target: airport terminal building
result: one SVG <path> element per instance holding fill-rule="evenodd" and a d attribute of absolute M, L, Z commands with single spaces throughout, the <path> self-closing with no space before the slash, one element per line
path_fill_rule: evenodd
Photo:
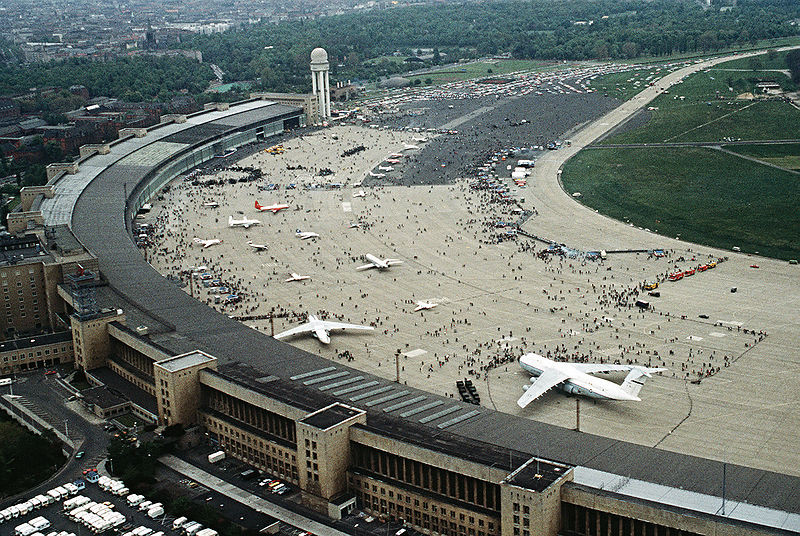
<path fill-rule="evenodd" d="M 175 116 L 148 130 L 137 130 L 108 145 L 89 148 L 77 163 L 54 168 L 48 186 L 27 193 L 31 200 L 13 217 L 17 230 L 48 232 L 52 228 L 66 229 L 87 259 L 85 266 L 62 264 L 64 275 L 53 280 L 59 302 L 52 307 L 66 319 L 72 343 L 70 358 L 98 384 L 112 384 L 155 423 L 200 425 L 211 441 L 230 455 L 298 487 L 305 505 L 336 519 L 356 509 L 404 523 L 432 536 L 646 536 L 787 534 L 800 531 L 800 478 L 641 446 L 573 431 L 458 402 L 334 363 L 261 334 L 195 300 L 150 267 L 134 243 L 131 228 L 137 211 L 168 182 L 226 151 L 306 125 L 304 109 L 268 100 L 252 99 L 186 116 Z"/>

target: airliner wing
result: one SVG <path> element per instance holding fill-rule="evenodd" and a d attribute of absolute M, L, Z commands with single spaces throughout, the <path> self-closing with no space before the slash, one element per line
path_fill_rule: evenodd
<path fill-rule="evenodd" d="M 343 329 L 352 330 L 361 330 L 370 331 L 375 329 L 371 326 L 365 326 L 353 324 L 336 322 L 326 321 L 322 321 L 322 327 L 326 330 Z"/>
<path fill-rule="evenodd" d="M 524 408 L 533 401 L 541 396 L 549 390 L 565 380 L 569 379 L 569 376 L 560 370 L 550 369 L 544 371 L 530 386 L 520 398 L 517 403 L 519 407 Z"/>
<path fill-rule="evenodd" d="M 661 368 L 650 368 L 637 365 L 625 365 L 601 364 L 571 363 L 571 366 L 587 374 L 608 372 L 621 371 L 628 372 L 632 370 L 640 370 L 649 377 L 650 373 L 666 371 L 666 369 Z"/>
<path fill-rule="evenodd" d="M 275 339 L 281 339 L 302 333 L 306 333 L 315 331 L 315 326 L 311 323 L 306 323 L 301 325 L 279 333 L 274 336 Z"/>
<path fill-rule="evenodd" d="M 369 264 L 360 266 L 355 269 L 357 270 L 363 270 L 375 268 L 376 266 L 377 265 L 371 263 Z"/>

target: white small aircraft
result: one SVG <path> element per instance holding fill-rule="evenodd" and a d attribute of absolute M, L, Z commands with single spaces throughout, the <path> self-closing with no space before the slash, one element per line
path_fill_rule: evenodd
<path fill-rule="evenodd" d="M 355 198 L 362 197 L 360 198 L 366 197 L 366 194 L 364 190 L 359 190 L 358 192 L 354 192 L 353 195 L 354 199 Z"/>
<path fill-rule="evenodd" d="M 417 312 L 423 310 L 428 310 L 438 306 L 438 304 L 434 302 L 424 301 L 416 301 L 416 307 L 413 312 Z"/>
<path fill-rule="evenodd" d="M 654 373 L 666 371 L 666 368 L 651 368 L 635 365 L 596 364 L 556 362 L 534 353 L 528 353 L 519 358 L 521 367 L 534 376 L 531 380 L 531 385 L 522 386 L 525 392 L 517 403 L 519 407 L 523 408 L 552 388 L 556 387 L 567 393 L 571 393 L 599 399 L 640 401 L 638 394 L 646 379 Z M 628 374 L 621 385 L 592 375 L 592 373 L 600 373 L 627 370 Z"/>
<path fill-rule="evenodd" d="M 307 231 L 302 231 L 298 229 L 296 232 L 296 236 L 302 240 L 305 240 L 319 237 L 319 234 L 315 232 Z"/>
<path fill-rule="evenodd" d="M 281 210 L 290 208 L 289 204 L 274 204 L 266 206 L 261 206 L 257 200 L 255 202 L 255 209 L 261 212 L 270 211 L 274 214 Z"/>
<path fill-rule="evenodd" d="M 360 228 L 360 224 L 357 222 L 350 222 L 348 228 Z"/>
<path fill-rule="evenodd" d="M 248 241 L 247 244 L 248 245 L 253 248 L 257 251 L 266 251 L 268 248 L 268 246 L 264 244 L 258 244 L 251 242 L 253 241 Z"/>
<path fill-rule="evenodd" d="M 398 259 L 394 259 L 388 258 L 383 260 L 371 254 L 367 253 L 365 257 L 369 264 L 363 265 L 356 268 L 356 270 L 363 270 L 375 268 L 382 270 L 387 269 L 391 266 L 401 264 L 404 262 Z"/>
<path fill-rule="evenodd" d="M 223 241 L 220 239 L 209 239 L 205 240 L 197 238 L 194 238 L 193 241 L 198 244 L 202 245 L 203 248 L 208 248 L 214 245 L 219 244 Z"/>
<path fill-rule="evenodd" d="M 300 275 L 296 273 L 292 272 L 289 278 L 285 279 L 285 282 L 290 282 L 306 280 L 311 278 L 311 276 L 305 275 Z"/>
<path fill-rule="evenodd" d="M 258 219 L 251 219 L 245 218 L 241 220 L 237 220 L 232 217 L 234 216 L 229 216 L 228 224 L 231 228 L 239 226 L 247 229 L 253 225 L 257 225 L 261 223 Z"/>
<path fill-rule="evenodd" d="M 391 153 L 389 156 L 389 158 L 398 159 L 403 157 L 404 155 L 401 153 Z"/>
<path fill-rule="evenodd" d="M 379 166 L 378 168 L 379 170 L 389 172 L 394 171 L 394 167 L 390 166 Z"/>
<path fill-rule="evenodd" d="M 412 137 L 412 141 L 418 142 L 422 142 L 423 143 L 428 141 L 428 138 L 424 137 Z"/>
<path fill-rule="evenodd" d="M 204 202 L 202 206 L 206 208 L 217 208 L 219 207 L 219 203 L 215 201 L 211 201 L 207 202 Z"/>
<path fill-rule="evenodd" d="M 386 176 L 385 173 L 375 173 L 371 171 L 370 170 L 369 174 L 371 177 L 378 178 L 382 178 Z"/>
<path fill-rule="evenodd" d="M 404 150 L 419 150 L 420 148 L 419 146 L 411 144 L 404 144 Z"/>
<path fill-rule="evenodd" d="M 330 344 L 330 331 L 335 330 L 356 330 L 371 331 L 375 329 L 370 326 L 366 326 L 322 320 L 313 315 L 309 315 L 307 323 L 285 331 L 275 335 L 274 338 L 279 339 L 299 334 L 310 333 L 318 339 L 322 344 Z"/>

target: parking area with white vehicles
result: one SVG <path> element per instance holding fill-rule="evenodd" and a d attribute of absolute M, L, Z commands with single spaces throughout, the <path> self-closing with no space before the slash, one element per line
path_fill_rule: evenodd
<path fill-rule="evenodd" d="M 0 510 L 0 534 L 19 536 L 75 536 L 89 534 L 118 534 L 122 536 L 163 536 L 167 533 L 177 534 L 181 536 L 217 536 L 217 532 L 185 517 L 176 519 L 167 515 L 162 504 L 148 499 L 143 495 L 132 494 L 122 481 L 102 475 L 96 484 L 88 484 L 82 480 L 66 483 L 41 494 Z"/>

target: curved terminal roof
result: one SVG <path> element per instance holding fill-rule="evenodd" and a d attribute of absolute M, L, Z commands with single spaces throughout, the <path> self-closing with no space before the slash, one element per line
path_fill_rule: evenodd
<path fill-rule="evenodd" d="M 653 490 L 685 490 L 687 497 L 707 497 L 707 504 L 722 496 L 723 464 L 716 461 L 590 435 L 459 402 L 376 377 L 282 343 L 207 307 L 161 276 L 142 257 L 125 226 L 126 198 L 157 167 L 202 137 L 232 132 L 269 117 L 279 118 L 293 108 L 264 102 L 245 102 L 226 111 L 196 115 L 186 123 L 156 128 L 142 138 L 130 139 L 115 145 L 109 155 L 95 155 L 82 164 L 78 174 L 64 176 L 56 185 L 56 196 L 41 203 L 47 225 L 69 222 L 75 235 L 100 261 L 101 272 L 109 284 L 106 299 L 125 309 L 128 319 L 150 326 L 152 339 L 163 348 L 176 354 L 202 349 L 219 360 L 219 375 L 312 412 L 337 401 L 368 411 L 368 426 L 389 437 L 424 443 L 465 456 L 464 447 L 495 452 L 498 460 L 511 454 L 543 457 L 592 470 L 576 473 L 576 483 L 602 489 L 606 478 L 626 478 L 627 486 L 615 486 L 616 493 L 639 499 L 661 502 Z M 755 509 L 744 507 L 737 509 L 748 520 L 800 532 L 800 478 L 747 467 L 726 465 L 726 499 L 756 505 Z M 703 513 L 691 500 L 676 492 L 667 503 Z M 521 465 L 525 459 L 517 459 L 510 467 Z"/>

